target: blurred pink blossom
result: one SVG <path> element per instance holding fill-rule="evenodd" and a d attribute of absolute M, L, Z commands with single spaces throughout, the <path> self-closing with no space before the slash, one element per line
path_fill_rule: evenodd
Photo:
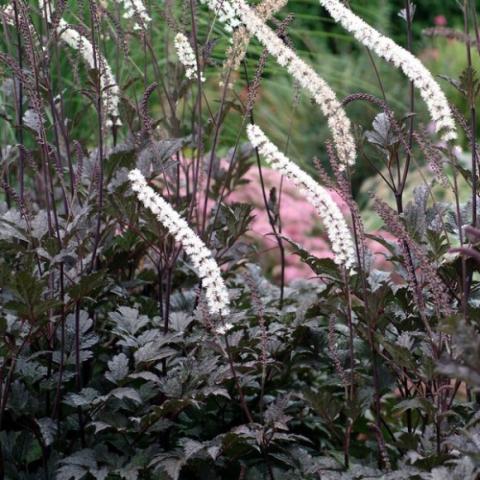
<path fill-rule="evenodd" d="M 283 236 L 287 237 L 315 256 L 321 258 L 334 258 L 325 236 L 322 232 L 321 224 L 313 206 L 309 203 L 294 184 L 287 178 L 283 178 L 282 191 L 280 202 L 280 214 Z M 264 267 L 269 268 L 274 277 L 279 278 L 281 269 L 278 245 L 273 235 L 264 204 L 259 175 L 256 165 L 248 171 L 245 178 L 250 182 L 230 194 L 227 200 L 231 202 L 251 203 L 254 207 L 253 213 L 254 219 L 250 226 L 251 230 L 250 235 L 253 241 L 257 242 L 262 253 L 260 257 Z M 285 270 L 285 279 L 287 283 L 299 278 L 310 278 L 315 275 L 310 268 L 302 262 L 298 256 L 291 253 L 291 249 L 285 244 L 287 252 Z M 262 171 L 267 197 L 272 187 L 276 189 L 278 198 L 282 176 L 277 171 L 263 166 Z M 332 198 L 340 207 L 342 211 L 348 218 L 349 212 L 347 206 L 335 192 L 331 192 Z"/>
<path fill-rule="evenodd" d="M 437 15 L 434 19 L 434 24 L 437 26 L 443 27 L 447 25 L 447 18 L 443 15 Z"/>
<path fill-rule="evenodd" d="M 269 167 L 261 167 L 267 196 L 268 197 L 271 189 L 275 188 L 278 196 L 281 185 L 280 214 L 282 229 L 281 234 L 295 242 L 313 255 L 319 258 L 333 258 L 329 243 L 315 209 L 299 191 L 297 187 L 287 178 L 282 178 L 281 174 Z M 225 201 L 229 203 L 237 202 L 250 204 L 254 207 L 252 213 L 254 217 L 247 235 L 249 239 L 257 245 L 258 253 L 258 263 L 276 279 L 281 275 L 280 255 L 277 242 L 273 234 L 265 208 L 258 169 L 254 164 L 243 178 L 249 182 L 229 194 Z M 299 278 L 313 278 L 315 274 L 297 255 L 293 254 L 291 246 L 284 242 L 286 249 L 285 280 L 287 284 Z M 386 259 L 390 252 L 378 241 L 367 239 L 367 247 L 373 255 L 375 268 L 390 270 L 389 263 Z M 336 192 L 330 191 L 332 198 L 338 205 L 348 221 L 350 220 L 350 213 L 347 205 Z M 396 240 L 389 232 L 380 231 L 372 233 L 391 242 Z M 227 160 L 223 159 L 219 163 L 225 170 L 229 167 Z M 215 206 L 215 201 L 208 199 L 208 212 Z M 181 158 L 181 162 L 186 164 L 191 161 L 186 158 Z"/>

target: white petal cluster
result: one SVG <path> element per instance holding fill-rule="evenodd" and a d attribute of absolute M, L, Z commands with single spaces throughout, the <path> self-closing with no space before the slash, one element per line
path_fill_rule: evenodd
<path fill-rule="evenodd" d="M 183 34 L 179 32 L 175 37 L 174 42 L 175 48 L 179 59 L 182 64 L 185 68 L 185 76 L 189 79 L 193 79 L 197 78 L 197 65 L 195 53 L 192 47 L 189 42 L 188 38 Z M 201 82 L 205 82 L 205 78 L 202 72 L 199 72 Z"/>
<path fill-rule="evenodd" d="M 233 324 L 227 322 L 223 325 L 215 329 L 215 333 L 216 333 L 219 335 L 224 335 L 233 328 Z"/>
<path fill-rule="evenodd" d="M 295 185 L 299 187 L 315 208 L 326 228 L 332 247 L 335 263 L 343 266 L 348 270 L 352 270 L 356 262 L 355 257 L 355 249 L 351 234 L 346 222 L 338 206 L 333 200 L 327 190 L 320 186 L 314 179 L 292 162 L 270 141 L 259 127 L 255 125 L 248 125 L 247 130 L 248 138 L 254 147 L 258 148 L 260 154 L 272 167 L 293 181 Z"/>
<path fill-rule="evenodd" d="M 141 202 L 156 215 L 158 220 L 181 245 L 190 259 L 200 279 L 205 290 L 206 300 L 210 314 L 216 314 L 229 315 L 229 298 L 226 286 L 222 278 L 218 264 L 214 260 L 210 251 L 203 242 L 192 230 L 184 219 L 159 195 L 148 185 L 144 177 L 138 169 L 129 171 L 129 179 L 132 184 L 132 188 Z"/>
<path fill-rule="evenodd" d="M 138 31 L 151 22 L 151 17 L 149 16 L 145 6 L 141 0 L 124 0 L 122 1 L 125 11 L 123 17 L 127 19 L 134 19 L 135 23 L 134 29 Z"/>
<path fill-rule="evenodd" d="M 242 22 L 239 17 L 238 12 L 238 0 L 199 0 L 205 4 L 216 14 L 216 18 L 222 23 L 224 24 L 224 27 L 227 32 L 232 33 L 234 30 L 242 25 Z M 232 42 L 232 38 L 230 41 Z"/>
<path fill-rule="evenodd" d="M 342 165 L 351 165 L 355 164 L 356 151 L 354 139 L 351 130 L 351 124 L 334 92 L 326 82 L 306 63 L 298 57 L 294 51 L 285 44 L 243 0 L 200 0 L 212 10 L 218 14 L 218 18 L 226 23 L 229 29 L 234 25 L 243 24 L 251 35 L 256 37 L 272 56 L 277 60 L 278 64 L 286 69 L 312 96 L 315 101 L 320 107 L 323 113 L 327 117 L 328 123 L 339 159 Z"/>
<path fill-rule="evenodd" d="M 457 138 L 455 123 L 447 100 L 442 90 L 431 74 L 425 67 L 420 60 L 389 38 L 384 36 L 366 23 L 338 0 L 319 0 L 321 5 L 326 8 L 335 21 L 339 23 L 360 42 L 378 55 L 402 70 L 418 89 L 428 108 L 432 119 L 435 123 L 437 132 L 441 132 L 441 137 L 445 142 Z"/>
<path fill-rule="evenodd" d="M 107 126 L 118 125 L 122 125 L 119 116 L 119 112 L 120 90 L 110 67 L 106 60 L 97 50 L 97 59 L 96 64 L 100 71 L 100 84 L 103 100 L 108 117 L 107 122 Z M 66 22 L 62 19 L 59 24 L 58 30 L 60 35 L 60 39 L 72 48 L 77 49 L 85 62 L 92 70 L 95 66 L 94 51 L 91 42 L 80 34 L 74 29 L 70 28 Z"/>
<path fill-rule="evenodd" d="M 77 50 L 90 69 L 94 69 L 96 64 L 100 72 L 100 85 L 102 92 L 103 101 L 107 115 L 108 115 L 107 126 L 120 125 L 119 112 L 120 90 L 110 67 L 106 60 L 97 49 L 97 58 L 94 57 L 94 50 L 91 42 L 76 30 L 69 26 L 70 25 L 61 18 L 56 29 L 60 39 L 73 49 Z M 39 0 L 39 5 L 41 12 L 45 12 L 46 5 L 47 16 L 46 20 L 50 23 L 50 9 L 49 5 L 44 3 L 44 0 Z"/>

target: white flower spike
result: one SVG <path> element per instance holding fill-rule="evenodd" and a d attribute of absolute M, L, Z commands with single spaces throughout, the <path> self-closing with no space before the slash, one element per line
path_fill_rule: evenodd
<path fill-rule="evenodd" d="M 121 0 L 125 9 L 123 17 L 127 19 L 133 19 L 135 23 L 134 28 L 135 30 L 139 30 L 145 27 L 151 22 L 151 18 L 148 13 L 145 6 L 141 0 Z"/>
<path fill-rule="evenodd" d="M 180 61 L 185 68 L 185 76 L 189 79 L 193 79 L 197 78 L 197 65 L 195 53 L 186 36 L 181 33 L 177 33 L 174 40 L 174 44 L 176 49 L 177 55 Z M 200 79 L 203 83 L 205 79 L 202 72 L 199 72 Z"/>
<path fill-rule="evenodd" d="M 141 202 L 156 215 L 158 220 L 181 245 L 192 262 L 193 266 L 201 280 L 205 293 L 206 300 L 209 312 L 213 314 L 229 315 L 229 298 L 226 286 L 221 276 L 220 268 L 213 258 L 210 251 L 203 242 L 188 225 L 186 221 L 159 195 L 148 185 L 144 177 L 138 169 L 129 171 L 129 179 L 132 184 L 132 188 Z"/>
<path fill-rule="evenodd" d="M 361 43 L 378 55 L 402 70 L 419 91 L 429 110 L 432 119 L 435 123 L 437 132 L 441 134 L 441 139 L 447 142 L 457 138 L 455 123 L 446 97 L 432 75 L 425 67 L 418 58 L 389 38 L 384 36 L 358 17 L 338 0 L 319 0 L 321 5 L 327 10 L 335 21 L 339 23 Z"/>
<path fill-rule="evenodd" d="M 272 143 L 258 126 L 250 124 L 247 128 L 248 138 L 254 147 L 258 149 L 260 154 L 267 162 L 273 168 L 289 178 L 305 195 L 315 208 L 324 224 L 333 249 L 335 263 L 343 266 L 348 270 L 352 270 L 356 262 L 355 249 L 351 234 L 346 222 L 338 206 L 332 199 L 328 191 L 318 184 L 314 179 L 292 162 Z"/>
<path fill-rule="evenodd" d="M 230 31 L 240 25 L 244 25 L 250 34 L 256 37 L 259 41 L 276 60 L 280 66 L 284 67 L 312 96 L 315 101 L 320 107 L 323 113 L 327 117 L 328 125 L 332 134 L 339 160 L 343 166 L 355 164 L 356 154 L 355 142 L 351 130 L 351 123 L 332 89 L 308 64 L 298 57 L 296 53 L 283 42 L 243 0 L 200 0 L 216 13 L 219 20 L 226 24 L 226 29 Z"/>
<path fill-rule="evenodd" d="M 97 48 L 96 60 L 94 54 L 94 50 L 91 42 L 68 24 L 66 21 L 60 18 L 57 29 L 57 33 L 60 39 L 73 49 L 78 50 L 82 58 L 91 69 L 95 68 L 95 64 L 100 72 L 100 85 L 102 92 L 103 101 L 108 118 L 106 122 L 107 126 L 120 125 L 119 114 L 120 90 L 110 67 L 107 61 L 100 53 Z M 46 19 L 49 24 L 51 21 L 51 13 L 49 4 L 45 4 L 45 0 L 39 0 L 39 6 L 42 13 L 46 13 Z"/>

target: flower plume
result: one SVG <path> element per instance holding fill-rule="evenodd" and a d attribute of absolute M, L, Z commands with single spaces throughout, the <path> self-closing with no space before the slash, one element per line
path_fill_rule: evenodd
<path fill-rule="evenodd" d="M 146 8 L 142 0 L 121 0 L 121 3 L 123 3 L 125 10 L 123 17 L 127 19 L 133 19 L 135 23 L 134 28 L 135 30 L 139 30 L 143 28 L 151 22 L 151 18 L 148 13 Z"/>
<path fill-rule="evenodd" d="M 333 90 L 308 64 L 298 57 L 296 53 L 283 42 L 243 0 L 237 0 L 233 2 L 226 0 L 200 0 L 217 14 L 219 20 L 225 23 L 227 31 L 231 31 L 243 24 L 248 32 L 258 40 L 276 60 L 279 65 L 285 68 L 299 83 L 305 89 L 309 92 L 314 100 L 320 107 L 328 122 L 338 156 L 343 166 L 354 165 L 356 154 L 355 142 L 351 130 L 351 124 Z"/>
<path fill-rule="evenodd" d="M 174 43 L 178 58 L 182 64 L 185 68 L 185 76 L 189 79 L 195 79 L 197 76 L 197 63 L 195 53 L 187 38 L 184 34 L 179 32 L 175 35 Z M 202 72 L 198 72 L 201 81 L 204 82 L 205 80 L 204 76 Z"/>
<path fill-rule="evenodd" d="M 314 179 L 292 162 L 270 141 L 259 127 L 255 125 L 248 125 L 247 130 L 248 138 L 254 147 L 258 149 L 262 157 L 274 168 L 292 180 L 298 188 L 300 188 L 315 208 L 325 225 L 332 247 L 335 263 L 342 265 L 347 269 L 352 269 L 355 264 L 355 250 L 351 234 L 344 218 L 338 206 L 332 199 L 327 190 L 318 184 Z"/>
<path fill-rule="evenodd" d="M 56 30 L 60 39 L 73 49 L 77 50 L 85 63 L 92 69 L 97 68 L 100 72 L 100 85 L 105 109 L 108 116 L 107 126 L 116 125 L 121 125 L 119 118 L 119 113 L 120 91 L 108 62 L 101 54 L 97 48 L 95 53 L 92 43 L 64 20 L 60 18 Z M 39 5 L 41 12 L 46 13 L 46 22 L 51 23 L 51 16 L 50 5 L 45 3 L 45 0 L 39 0 Z"/>
<path fill-rule="evenodd" d="M 154 213 L 159 221 L 182 246 L 192 263 L 202 283 L 205 293 L 208 309 L 211 314 L 229 315 L 229 298 L 227 289 L 221 275 L 220 270 L 210 251 L 203 242 L 188 225 L 186 221 L 159 195 L 148 185 L 144 177 L 138 169 L 129 171 L 129 179 L 138 198 L 146 207 Z"/>
<path fill-rule="evenodd" d="M 321 5 L 327 10 L 335 21 L 339 23 L 361 43 L 392 64 L 403 71 L 419 91 L 429 110 L 432 119 L 435 123 L 436 131 L 440 133 L 444 141 L 454 140 L 457 136 L 454 119 L 446 97 L 440 87 L 431 74 L 425 67 L 418 58 L 389 38 L 381 34 L 353 13 L 350 9 L 346 7 L 338 0 L 319 0 Z"/>

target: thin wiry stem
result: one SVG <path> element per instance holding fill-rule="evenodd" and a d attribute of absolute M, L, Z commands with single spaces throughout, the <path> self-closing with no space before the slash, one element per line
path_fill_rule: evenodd
<path fill-rule="evenodd" d="M 103 189 L 104 175 L 104 160 L 103 131 L 102 91 L 100 81 L 100 75 L 102 75 L 98 61 L 99 56 L 97 50 L 96 38 L 97 32 L 96 26 L 97 18 L 96 8 L 91 0 L 89 0 L 91 25 L 91 33 L 94 64 L 95 70 L 99 72 L 99 76 L 95 84 L 95 88 L 98 136 L 98 164 L 99 170 L 98 181 L 97 214 L 96 226 L 94 236 L 94 240 L 90 268 L 91 272 L 96 267 L 97 251 L 99 246 L 101 233 L 101 224 L 102 218 L 104 187 Z"/>
<path fill-rule="evenodd" d="M 285 284 L 285 264 L 286 260 L 285 255 L 285 249 L 282 238 L 277 230 L 275 220 L 270 208 L 270 205 L 267 196 L 261 163 L 258 148 L 255 148 L 255 154 L 263 200 L 269 222 L 277 242 L 280 254 L 281 268 L 280 288 L 279 309 L 283 308 Z M 253 104 L 255 95 L 254 93 L 251 100 L 252 104 L 248 110 L 250 124 L 253 125 L 254 123 Z M 251 89 L 246 64 L 247 63 L 243 62 L 245 76 L 248 88 Z M 253 83 L 254 87 L 260 80 L 257 76 Z M 264 66 L 261 64 L 261 71 L 257 72 L 260 76 Z"/>
<path fill-rule="evenodd" d="M 17 130 L 18 140 L 19 144 L 23 146 L 23 83 L 20 81 L 14 83 L 14 91 L 17 97 L 16 108 L 18 129 Z M 17 2 L 14 0 L 13 4 L 17 37 L 18 67 L 23 71 L 23 62 L 22 41 L 19 23 L 19 18 L 17 6 Z M 21 147 L 19 155 L 19 171 L 18 175 L 20 192 L 19 192 L 22 203 L 24 202 L 25 176 L 25 160 L 24 151 Z M 18 93 L 17 90 L 17 84 L 18 86 Z"/>

